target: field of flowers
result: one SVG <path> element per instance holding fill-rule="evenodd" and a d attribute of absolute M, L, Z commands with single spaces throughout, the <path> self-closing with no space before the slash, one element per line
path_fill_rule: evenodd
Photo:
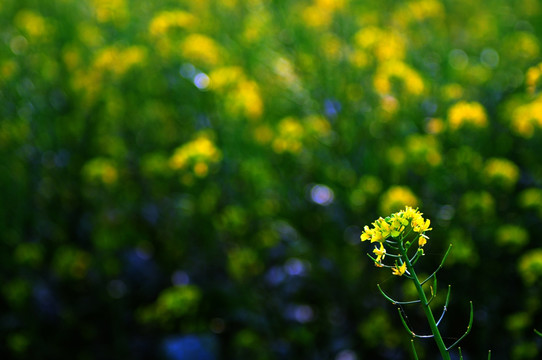
<path fill-rule="evenodd" d="M 474 303 L 474 328 L 461 344 L 464 359 L 484 359 L 491 348 L 493 359 L 541 359 L 542 307 L 542 3 L 536 0 L 402 0 L 155 0 L 1 0 L 0 5 L 0 305 L 0 356 L 12 359 L 336 359 L 410 359 L 410 341 L 393 305 L 381 297 L 376 284 L 396 298 L 411 299 L 416 293 L 402 278 L 375 267 L 367 255 L 373 247 L 359 241 L 365 224 L 408 205 L 421 210 L 432 226 L 420 271 L 432 272 L 452 243 L 452 250 L 439 276 L 439 288 L 453 287 L 447 315 L 441 326 L 447 344 L 464 334 L 469 317 L 469 300 Z M 410 327 L 423 334 L 430 331 L 418 308 L 404 305 Z M 433 341 L 416 341 L 420 359 L 439 358 Z M 441 290 L 433 304 L 442 306 L 446 292 Z"/>

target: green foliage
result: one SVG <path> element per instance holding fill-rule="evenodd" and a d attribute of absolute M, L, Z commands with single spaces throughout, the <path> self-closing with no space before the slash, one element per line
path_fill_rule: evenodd
<path fill-rule="evenodd" d="M 489 348 L 495 359 L 532 359 L 541 353 L 539 338 L 531 332 L 542 320 L 539 230 L 542 222 L 542 167 L 539 154 L 542 143 L 542 6 L 535 0 L 474 2 L 439 0 L 380 1 L 330 0 L 167 0 L 147 1 L 125 0 L 1 0 L 0 11 L 0 268 L 3 279 L 0 302 L 0 358 L 158 358 L 163 338 L 194 334 L 216 339 L 217 357 L 246 359 L 340 358 L 344 354 L 375 360 L 408 356 L 411 345 L 397 340 L 402 325 L 368 284 L 382 283 L 391 294 L 401 293 L 402 285 L 368 265 L 359 240 L 362 224 L 408 205 L 421 207 L 434 226 L 421 273 L 437 267 L 451 240 L 455 246 L 440 282 L 455 284 L 450 306 L 457 313 L 467 313 L 467 299 L 475 303 L 475 326 L 461 346 L 465 358 L 485 358 Z M 447 335 L 464 333 L 464 319 L 453 317 L 443 323 Z M 437 352 L 430 342 L 416 342 L 417 353 L 429 359 Z M 376 347 L 371 320 L 381 340 Z M 408 321 L 418 324 L 415 313 Z"/>

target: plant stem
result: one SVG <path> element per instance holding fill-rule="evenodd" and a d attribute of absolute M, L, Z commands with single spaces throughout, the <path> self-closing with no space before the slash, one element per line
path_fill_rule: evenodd
<path fill-rule="evenodd" d="M 419 296 L 423 310 L 425 314 L 435 341 L 443 359 L 444 360 L 451 360 L 450 356 L 445 345 L 439 330 L 432 312 L 428 303 L 427 298 L 420 282 L 417 276 L 413 266 L 410 261 L 406 249 L 403 247 L 402 242 L 399 242 L 400 246 L 401 255 L 403 260 L 406 264 L 407 269 L 413 281 Z"/>

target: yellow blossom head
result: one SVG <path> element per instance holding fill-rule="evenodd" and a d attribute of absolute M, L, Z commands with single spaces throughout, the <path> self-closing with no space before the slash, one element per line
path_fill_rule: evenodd
<path fill-rule="evenodd" d="M 460 101 L 452 106 L 448 111 L 448 116 L 449 126 L 452 131 L 455 131 L 462 127 L 467 126 L 478 128 L 486 128 L 488 121 L 486 112 L 483 106 L 477 102 L 472 102 Z"/>
<path fill-rule="evenodd" d="M 410 247 L 417 244 L 418 250 L 416 256 L 423 255 L 423 248 L 429 239 L 425 232 L 432 230 L 430 219 L 424 219 L 422 213 L 412 207 L 406 206 L 404 210 L 392 214 L 385 218 L 380 217 L 369 226 L 365 226 L 363 231 L 360 237 L 362 242 L 364 241 L 377 242 L 378 244 L 373 251 L 377 258 L 372 258 L 376 266 L 392 268 L 394 275 L 402 276 L 406 270 L 406 263 L 404 262 L 399 266 L 396 261 L 393 266 L 383 264 L 383 261 L 387 253 L 390 257 L 400 258 L 406 254 Z M 388 246 L 388 249 L 384 246 Z"/>

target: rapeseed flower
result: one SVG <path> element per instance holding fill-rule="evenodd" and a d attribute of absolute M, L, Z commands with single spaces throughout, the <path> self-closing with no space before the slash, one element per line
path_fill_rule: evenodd
<path fill-rule="evenodd" d="M 484 169 L 484 173 L 486 176 L 488 181 L 492 182 L 503 188 L 510 188 L 514 186 L 519 179 L 520 171 L 517 165 L 511 161 L 507 159 L 501 158 L 490 158 L 486 163 Z"/>
<path fill-rule="evenodd" d="M 418 200 L 414 193 L 406 186 L 392 186 L 386 191 L 381 195 L 380 202 L 380 209 L 382 213 L 388 213 L 399 210 L 405 206 L 418 206 Z M 398 151 L 396 155 L 398 155 L 400 159 L 404 154 L 401 153 L 401 149 L 397 148 Z"/>
<path fill-rule="evenodd" d="M 486 111 L 480 103 L 474 102 L 460 101 L 452 106 L 448 111 L 448 118 L 450 129 L 455 131 L 464 126 L 469 126 L 479 128 L 485 128 L 488 123 Z"/>
<path fill-rule="evenodd" d="M 511 118 L 511 122 L 510 126 L 515 133 L 525 138 L 532 138 L 536 129 L 542 128 L 542 96 L 538 96 L 530 102 L 517 106 L 513 111 Z"/>
<path fill-rule="evenodd" d="M 406 263 L 403 263 L 403 264 L 399 266 L 396 264 L 392 269 L 392 273 L 393 275 L 402 276 L 406 271 Z"/>
<path fill-rule="evenodd" d="M 367 241 L 379 243 L 372 252 L 377 256 L 373 260 L 376 266 L 381 267 L 387 267 L 391 268 L 394 275 L 402 276 L 406 271 L 406 261 L 399 265 L 396 262 L 393 266 L 382 264 L 386 255 L 396 258 L 402 258 L 414 242 L 418 240 L 418 249 L 416 253 L 415 258 L 423 254 L 423 247 L 429 238 L 424 233 L 431 230 L 429 219 L 424 219 L 422 213 L 412 207 L 406 206 L 404 210 L 392 214 L 385 218 L 380 217 L 369 226 L 366 225 L 360 237 L 362 242 Z M 388 245 L 390 249 L 396 251 L 396 253 L 390 254 L 384 245 Z"/>
<path fill-rule="evenodd" d="M 373 251 L 374 254 L 377 255 L 375 262 L 375 265 L 380 266 L 381 260 L 383 260 L 385 256 L 386 252 L 386 250 L 382 243 L 380 244 L 380 248 L 376 247 L 375 248 Z"/>
<path fill-rule="evenodd" d="M 195 139 L 182 145 L 175 150 L 174 154 L 170 157 L 169 164 L 172 169 L 177 170 L 184 170 L 191 169 L 197 177 L 201 178 L 206 177 L 209 171 L 209 167 L 220 162 L 222 155 L 221 151 L 215 145 L 211 138 L 206 133 L 200 133 Z"/>

